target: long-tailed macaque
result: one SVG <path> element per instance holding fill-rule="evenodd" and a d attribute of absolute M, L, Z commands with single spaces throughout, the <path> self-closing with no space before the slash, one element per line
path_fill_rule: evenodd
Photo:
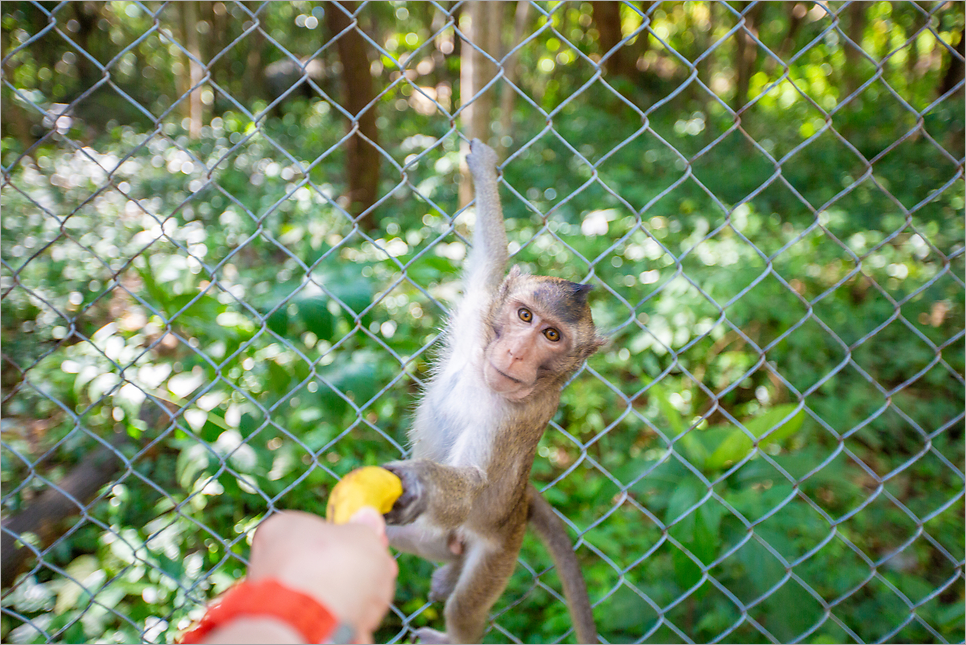
<path fill-rule="evenodd" d="M 528 522 L 546 544 L 556 564 L 580 643 L 598 642 L 584 579 L 561 520 L 528 481 L 539 439 L 557 409 L 561 386 L 603 342 L 596 332 L 585 296 L 591 287 L 556 278 L 525 275 L 516 266 L 505 276 L 508 258 L 507 243 L 497 186 L 496 153 L 482 142 L 473 139 L 467 161 L 475 185 L 477 222 L 464 279 L 464 294 L 445 331 L 445 347 L 417 409 L 411 433 L 413 459 L 385 465 L 402 478 L 404 494 L 388 515 L 390 543 L 396 548 L 444 563 L 433 576 L 430 599 L 445 600 L 446 633 L 421 628 L 418 634 L 422 642 L 475 643 L 483 636 L 490 609 L 500 596 L 513 572 Z"/>

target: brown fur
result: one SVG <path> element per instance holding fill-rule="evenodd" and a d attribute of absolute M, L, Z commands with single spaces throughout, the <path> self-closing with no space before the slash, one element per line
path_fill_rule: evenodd
<path fill-rule="evenodd" d="M 547 546 L 556 563 L 580 642 L 596 642 L 596 632 L 584 581 L 564 527 L 548 505 L 528 483 L 537 445 L 559 402 L 560 387 L 602 343 L 596 332 L 586 298 L 589 287 L 557 278 L 524 275 L 517 266 L 504 278 L 507 259 L 506 240 L 496 184 L 495 152 L 474 139 L 468 162 L 476 185 L 478 221 L 465 279 L 465 295 L 446 332 L 446 347 L 417 411 L 412 430 L 413 459 L 385 465 L 402 478 L 404 493 L 387 517 L 390 541 L 396 547 L 444 563 L 432 580 L 431 600 L 445 600 L 446 634 L 427 629 L 418 630 L 422 642 L 478 642 L 485 630 L 489 611 L 507 586 L 529 521 Z M 547 335 L 548 329 L 560 335 L 557 341 Z M 527 321 L 520 314 L 521 309 L 527 309 Z"/>

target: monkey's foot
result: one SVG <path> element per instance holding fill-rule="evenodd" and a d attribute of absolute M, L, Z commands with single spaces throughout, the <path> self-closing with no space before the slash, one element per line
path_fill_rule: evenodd
<path fill-rule="evenodd" d="M 429 599 L 432 602 L 445 602 L 452 593 L 459 578 L 460 567 L 455 566 L 455 563 L 452 563 L 439 567 L 432 575 Z"/>
<path fill-rule="evenodd" d="M 420 643 L 429 644 L 447 644 L 451 643 L 446 633 L 429 628 L 421 628 L 415 631 Z"/>

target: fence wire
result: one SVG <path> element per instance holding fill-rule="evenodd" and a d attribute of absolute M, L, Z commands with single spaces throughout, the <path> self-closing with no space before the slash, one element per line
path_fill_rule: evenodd
<path fill-rule="evenodd" d="M 605 3 L 518 3 L 501 20 L 504 46 L 488 46 L 463 18 L 471 3 L 127 3 L 3 3 L 3 300 L 3 639 L 10 642 L 169 641 L 243 572 L 251 534 L 262 516 L 284 507 L 321 511 L 328 488 L 350 468 L 404 456 L 406 417 L 427 370 L 466 245 L 470 209 L 459 207 L 456 178 L 468 107 L 509 95 L 522 119 L 493 125 L 492 140 L 506 147 L 501 184 L 515 259 L 537 270 L 595 284 L 594 315 L 612 342 L 571 381 L 539 451 L 534 477 L 572 530 L 604 641 L 963 642 L 963 49 L 947 35 L 962 29 L 962 8 L 950 3 L 620 3 L 616 43 L 606 43 Z M 562 640 L 572 633 L 555 576 L 540 549 L 527 543 L 508 591 L 494 613 L 488 641 Z M 397 600 L 380 636 L 393 643 L 442 618 L 426 598 L 426 566 L 404 556 Z M 492 65 L 491 76 L 471 92 L 437 80 L 471 49 Z M 361 47 L 374 92 L 354 107 L 341 82 L 351 83 L 352 41 Z M 378 185 L 368 200 L 353 192 L 352 163 L 378 168 Z M 915 84 L 944 64 L 960 73 L 926 100 Z M 778 34 L 762 15 L 782 11 L 799 34 Z M 764 114 L 785 109 L 795 123 L 783 132 Z M 396 19 L 400 30 L 388 40 L 375 36 L 377 23 Z M 316 39 L 289 42 L 279 20 Z M 650 78 L 646 101 L 628 79 Z"/>

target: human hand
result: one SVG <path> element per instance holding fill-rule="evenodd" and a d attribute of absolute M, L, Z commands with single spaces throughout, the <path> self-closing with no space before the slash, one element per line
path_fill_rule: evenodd
<path fill-rule="evenodd" d="M 398 567 L 388 550 L 384 522 L 381 515 L 372 507 L 363 507 L 346 525 L 333 525 L 312 514 L 295 511 L 286 511 L 273 515 L 258 526 L 253 539 L 248 577 L 252 581 L 271 578 L 293 589 L 307 593 L 319 601 L 339 619 L 355 628 L 355 642 L 362 643 L 372 642 L 372 634 L 386 612 L 392 600 Z"/>

